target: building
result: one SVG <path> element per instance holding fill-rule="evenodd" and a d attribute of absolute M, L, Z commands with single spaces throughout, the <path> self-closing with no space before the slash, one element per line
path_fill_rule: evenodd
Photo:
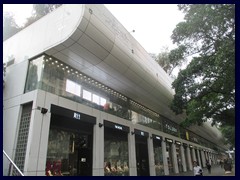
<path fill-rule="evenodd" d="M 220 151 L 224 152 L 226 148 L 220 143 L 221 136 L 217 129 L 206 124 L 202 127 L 194 127 L 186 129 L 180 127 L 179 123 L 184 119 L 184 115 L 176 116 L 169 108 L 174 92 L 171 88 L 171 79 L 131 35 L 103 5 L 63 5 L 7 40 L 3 44 L 3 58 L 7 65 L 6 81 L 3 92 L 3 149 L 25 175 L 31 176 L 58 175 L 92 175 L 96 176 L 111 175 L 169 175 L 185 171 L 192 170 L 192 161 L 197 160 L 204 168 L 206 160 L 211 159 L 216 164 Z M 9 161 L 3 156 L 3 175 L 16 174 L 16 170 L 9 168 Z"/>

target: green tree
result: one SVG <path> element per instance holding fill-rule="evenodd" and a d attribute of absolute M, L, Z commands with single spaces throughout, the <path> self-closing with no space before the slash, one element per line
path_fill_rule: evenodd
<path fill-rule="evenodd" d="M 15 21 L 14 16 L 12 13 L 6 12 L 5 14 L 4 12 L 3 19 L 3 41 L 4 41 L 12 36 L 21 30 L 21 28 L 17 25 Z"/>
<path fill-rule="evenodd" d="M 170 75 L 172 75 L 173 70 L 177 67 L 180 67 L 185 60 L 185 53 L 186 49 L 184 45 L 183 47 L 182 45 L 177 48 L 170 51 L 169 52 L 168 48 L 164 48 L 157 56 L 156 60 L 160 66 L 164 69 L 164 71 Z"/>
<path fill-rule="evenodd" d="M 181 124 L 186 127 L 195 124 L 200 125 L 207 120 L 211 120 L 213 125 L 217 123 L 221 123 L 221 126 L 230 126 L 234 127 L 235 123 L 235 4 L 211 4 L 199 5 L 195 4 L 193 5 L 178 5 L 179 9 L 185 13 L 184 22 L 180 22 L 173 31 L 172 38 L 173 42 L 185 48 L 183 55 L 195 55 L 189 64 L 185 69 L 180 71 L 177 78 L 172 85 L 175 90 L 174 98 L 171 105 L 171 109 L 177 114 L 186 113 L 186 120 Z"/>

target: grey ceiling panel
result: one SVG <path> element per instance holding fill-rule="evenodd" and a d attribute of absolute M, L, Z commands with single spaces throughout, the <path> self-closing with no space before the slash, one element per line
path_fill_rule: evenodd
<path fill-rule="evenodd" d="M 101 61 L 101 59 L 100 59 L 90 52 L 88 50 L 77 43 L 76 43 L 72 45 L 69 49 L 73 52 L 78 56 L 82 57 L 82 59 L 94 65 L 99 64 Z"/>
<path fill-rule="evenodd" d="M 68 47 L 75 43 L 75 41 L 70 38 L 68 39 L 65 41 L 64 41 L 63 45 L 66 47 Z"/>
<path fill-rule="evenodd" d="M 78 41 L 78 43 L 89 51 L 100 59 L 103 60 L 109 55 L 109 52 L 104 49 L 103 47 L 98 44 L 92 39 L 88 36 L 84 34 L 83 34 L 81 38 Z"/>
<path fill-rule="evenodd" d="M 83 32 L 79 29 L 77 28 L 73 34 L 72 34 L 70 38 L 75 41 L 78 41 L 83 34 Z"/>
<path fill-rule="evenodd" d="M 75 67 L 74 65 L 75 68 L 79 68 L 79 70 L 81 70 L 92 67 L 94 65 L 90 63 L 84 59 L 73 52 L 71 50 L 67 49 L 61 52 L 70 59 L 71 59 L 76 62 L 77 62 L 78 66 Z"/>
<path fill-rule="evenodd" d="M 112 48 L 114 43 L 107 38 L 104 34 L 97 29 L 90 23 L 88 26 L 87 30 L 85 32 L 87 35 L 93 39 L 94 39 L 95 42 L 101 46 L 107 51 L 110 52 Z"/>
<path fill-rule="evenodd" d="M 127 71 L 128 67 L 124 64 L 120 62 L 120 61 L 110 54 L 104 61 L 105 63 L 112 67 L 117 71 L 122 74 L 123 74 Z"/>

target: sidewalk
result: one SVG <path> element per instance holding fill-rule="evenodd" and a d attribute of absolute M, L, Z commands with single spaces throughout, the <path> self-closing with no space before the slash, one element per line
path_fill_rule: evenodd
<path fill-rule="evenodd" d="M 225 174 L 225 173 L 224 169 L 219 166 L 221 165 L 213 165 L 211 169 L 211 174 L 209 174 L 207 168 L 205 168 L 207 167 L 203 168 L 203 176 L 235 176 L 235 165 L 232 166 L 232 172 L 229 174 Z M 193 176 L 193 171 L 187 171 L 189 172 L 185 172 L 177 174 L 171 175 L 174 176 Z"/>

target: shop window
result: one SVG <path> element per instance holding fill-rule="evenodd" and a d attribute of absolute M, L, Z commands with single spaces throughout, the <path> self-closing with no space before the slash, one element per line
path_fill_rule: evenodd
<path fill-rule="evenodd" d="M 155 166 L 156 176 L 159 176 L 164 175 L 163 157 L 162 150 L 161 141 L 159 140 L 154 139 L 153 142 L 154 150 L 154 154 Z"/>
<path fill-rule="evenodd" d="M 104 175 L 107 176 L 128 176 L 129 174 L 128 154 L 128 148 L 127 133 L 111 129 L 112 128 L 106 128 L 105 126 L 104 133 Z"/>
<path fill-rule="evenodd" d="M 92 93 L 86 90 L 83 90 L 83 98 L 87 100 L 92 101 L 92 96 L 91 98 L 92 94 Z"/>
<path fill-rule="evenodd" d="M 101 97 L 100 98 L 100 105 L 103 106 L 106 104 L 106 99 Z"/>
<path fill-rule="evenodd" d="M 94 94 L 93 93 L 93 97 L 92 101 L 97 104 L 99 105 L 100 103 L 100 97 L 98 95 Z"/>
<path fill-rule="evenodd" d="M 80 95 L 81 90 L 81 86 L 78 84 L 68 79 L 66 81 L 66 91 L 75 95 L 80 96 L 81 94 Z"/>

